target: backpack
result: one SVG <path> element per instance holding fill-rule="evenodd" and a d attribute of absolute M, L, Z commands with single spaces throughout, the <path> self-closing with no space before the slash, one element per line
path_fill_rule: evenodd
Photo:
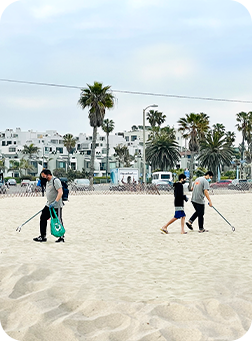
<path fill-rule="evenodd" d="M 64 201 L 68 201 L 69 189 L 68 190 L 67 178 L 57 178 L 58 179 L 60 180 L 62 187 L 63 192 L 62 199 Z M 53 184 L 54 186 L 54 181 L 56 178 L 54 178 L 53 180 Z"/>

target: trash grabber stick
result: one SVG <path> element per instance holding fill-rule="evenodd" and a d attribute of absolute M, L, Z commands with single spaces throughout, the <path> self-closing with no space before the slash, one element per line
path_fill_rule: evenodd
<path fill-rule="evenodd" d="M 21 227 L 27 223 L 31 220 L 41 212 L 42 212 L 42 209 L 34 215 L 26 221 L 21 225 L 18 227 L 17 227 L 16 231 L 20 232 L 21 231 Z"/>
<path fill-rule="evenodd" d="M 223 215 L 213 206 L 212 206 L 217 213 L 232 227 L 232 231 L 234 232 L 235 231 L 235 227 L 231 225 Z"/>

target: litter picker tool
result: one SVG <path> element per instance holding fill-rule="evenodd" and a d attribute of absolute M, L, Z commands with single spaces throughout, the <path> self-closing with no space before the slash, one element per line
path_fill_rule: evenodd
<path fill-rule="evenodd" d="M 23 225 L 24 225 L 34 218 L 36 216 L 41 212 L 42 212 L 42 209 L 34 215 L 26 221 L 21 225 L 18 227 L 17 227 L 16 231 L 20 232 Z"/>
<path fill-rule="evenodd" d="M 234 232 L 235 231 L 235 227 L 231 225 L 223 215 L 213 206 L 212 206 L 217 213 L 232 227 L 232 231 Z"/>

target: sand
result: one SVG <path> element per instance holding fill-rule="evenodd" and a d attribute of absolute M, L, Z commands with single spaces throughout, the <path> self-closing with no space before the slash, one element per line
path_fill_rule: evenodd
<path fill-rule="evenodd" d="M 70 197 L 64 208 L 63 217 L 66 232 L 66 243 L 55 244 L 55 238 L 48 233 L 48 243 L 35 243 L 32 239 L 39 235 L 39 215 L 23 227 L 19 234 L 15 229 L 44 206 L 45 197 L 0 199 L 1 217 L 1 230 L 0 247 L 1 253 L 0 278 L 1 282 L 0 301 L 0 319 L 3 328 L 12 339 L 27 341 L 83 341 L 166 341 L 213 341 L 236 340 L 242 337 L 250 328 L 252 317 L 252 303 L 251 216 L 252 194 L 224 195 L 212 195 L 213 205 L 236 227 L 236 232 L 210 207 L 206 207 L 205 228 L 209 229 L 209 233 L 198 234 L 196 223 L 193 230 L 186 235 L 180 235 L 180 220 L 169 226 L 169 235 L 164 235 L 159 230 L 174 214 L 172 195 L 90 195 Z M 193 206 L 189 201 L 185 206 L 187 218 L 193 213 Z"/>

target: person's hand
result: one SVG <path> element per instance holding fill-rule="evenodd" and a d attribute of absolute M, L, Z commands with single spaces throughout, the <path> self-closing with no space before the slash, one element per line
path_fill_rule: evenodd
<path fill-rule="evenodd" d="M 210 203 L 208 203 L 211 208 L 213 206 L 211 201 L 208 202 Z"/>
<path fill-rule="evenodd" d="M 52 202 L 49 206 L 49 209 L 55 207 L 57 203 L 57 201 Z"/>
<path fill-rule="evenodd" d="M 186 195 L 185 198 L 186 203 L 189 199 Z"/>

